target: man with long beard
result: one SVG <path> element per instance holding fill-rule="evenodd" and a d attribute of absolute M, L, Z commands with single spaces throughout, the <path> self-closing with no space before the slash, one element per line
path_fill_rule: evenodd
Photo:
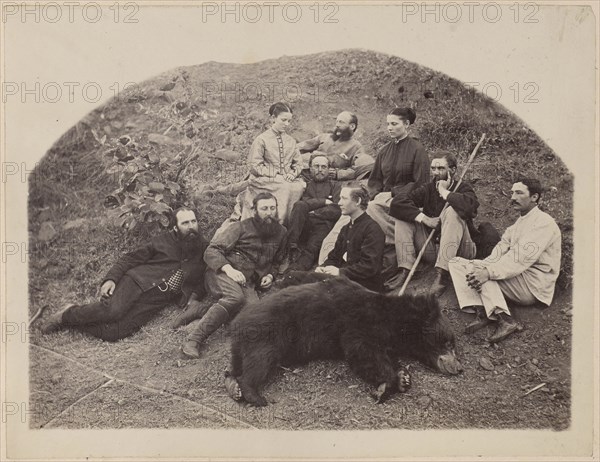
<path fill-rule="evenodd" d="M 152 239 L 149 243 L 121 257 L 106 275 L 100 289 L 101 300 L 83 305 L 70 304 L 51 316 L 41 329 L 46 334 L 65 328 L 73 328 L 87 333 L 107 341 L 115 341 L 128 336 L 138 330 L 166 306 L 179 300 L 179 306 L 200 306 L 199 299 L 204 295 L 203 280 L 206 267 L 203 257 L 207 244 L 198 229 L 198 224 L 195 212 L 186 207 L 181 207 L 173 213 L 171 230 Z"/>
<path fill-rule="evenodd" d="M 366 154 L 361 143 L 353 138 L 358 126 L 358 119 L 356 115 L 348 111 L 343 111 L 337 116 L 334 128 L 332 132 L 319 134 L 315 137 L 304 141 L 298 144 L 298 148 L 303 155 L 304 164 L 308 165 L 311 154 L 320 153 L 325 155 L 329 161 L 329 179 L 341 181 L 359 179 L 369 172 L 374 162 L 373 158 Z"/>
<path fill-rule="evenodd" d="M 416 259 L 416 252 L 420 251 L 432 230 L 439 228 L 438 242 L 430 241 L 423 255 L 425 261 L 435 262 L 436 277 L 429 291 L 437 297 L 443 293 L 450 280 L 447 263 L 458 255 L 468 259 L 474 258 L 476 254 L 476 247 L 471 237 L 473 226 L 472 220 L 476 216 L 479 203 L 471 185 L 463 181 L 455 192 L 457 165 L 456 159 L 450 152 L 440 151 L 434 155 L 430 168 L 432 181 L 413 190 L 409 193 L 395 196 L 392 200 L 389 213 L 395 219 L 395 242 L 397 262 L 399 271 L 391 280 L 386 281 L 385 288 L 389 290 L 400 289 Z M 447 202 L 449 207 L 444 208 Z"/>
<path fill-rule="evenodd" d="M 271 193 L 263 192 L 254 197 L 252 206 L 255 216 L 233 223 L 213 238 L 204 255 L 204 259 L 208 267 L 206 274 L 206 285 L 218 301 L 208 308 L 205 314 L 199 313 L 201 317 L 200 322 L 186 340 L 182 347 L 183 354 L 189 358 L 200 358 L 199 348 L 219 327 L 235 317 L 242 307 L 247 303 L 259 299 L 255 287 L 265 290 L 270 288 L 274 279 L 272 265 L 282 262 L 285 246 L 286 228 L 278 222 L 277 199 Z"/>

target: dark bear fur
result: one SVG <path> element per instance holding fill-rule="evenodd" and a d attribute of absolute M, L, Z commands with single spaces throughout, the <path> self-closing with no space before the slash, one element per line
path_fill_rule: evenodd
<path fill-rule="evenodd" d="M 313 271 L 308 271 L 292 270 L 285 273 L 283 277 L 275 282 L 273 286 L 274 290 L 286 288 L 290 286 L 325 281 L 334 278 L 334 276 L 324 273 L 317 273 Z"/>
<path fill-rule="evenodd" d="M 343 277 L 323 278 L 319 282 L 290 286 L 245 307 L 231 325 L 232 343 L 231 375 L 237 380 L 244 399 L 255 405 L 262 406 L 268 403 L 259 393 L 272 370 L 279 365 L 301 364 L 318 359 L 345 359 L 354 373 L 370 384 L 392 391 L 398 389 L 397 359 L 400 355 L 414 357 L 426 365 L 447 374 L 457 374 L 462 369 L 454 354 L 455 337 L 447 319 L 443 316 L 434 297 L 404 295 L 400 296 L 381 295 Z M 294 283 L 314 277 L 309 273 L 289 278 L 288 282 Z"/>

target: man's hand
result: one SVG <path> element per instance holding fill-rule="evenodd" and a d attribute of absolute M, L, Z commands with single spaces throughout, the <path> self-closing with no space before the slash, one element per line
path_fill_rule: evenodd
<path fill-rule="evenodd" d="M 284 180 L 290 182 L 294 181 L 296 177 L 293 173 L 286 173 L 284 176 Z"/>
<path fill-rule="evenodd" d="M 484 267 L 475 267 L 472 272 L 466 275 L 467 284 L 473 289 L 480 293 L 481 291 L 481 286 L 490 279 L 489 271 Z"/>
<path fill-rule="evenodd" d="M 267 290 L 268 289 L 272 286 L 274 278 L 272 274 L 267 274 L 261 278 L 260 285 L 261 289 Z"/>
<path fill-rule="evenodd" d="M 340 269 L 334 266 L 330 265 L 328 266 L 320 266 L 315 269 L 315 272 L 329 274 L 333 276 L 339 276 L 340 272 Z"/>
<path fill-rule="evenodd" d="M 100 294 L 102 299 L 108 298 L 112 295 L 116 287 L 116 283 L 115 282 L 111 280 L 106 280 L 102 285 L 100 289 Z"/>
<path fill-rule="evenodd" d="M 436 184 L 437 189 L 438 193 L 442 198 L 443 196 L 443 195 L 448 189 L 450 185 L 451 180 L 439 180 Z"/>
<path fill-rule="evenodd" d="M 423 220 L 422 218 L 422 223 L 430 228 L 435 229 L 439 226 L 440 222 L 440 218 L 438 217 L 433 217 L 424 216 Z"/>
<path fill-rule="evenodd" d="M 337 178 L 337 169 L 335 168 L 329 168 L 329 178 L 333 180 L 336 180 Z"/>
<path fill-rule="evenodd" d="M 224 265 L 221 269 L 227 276 L 237 283 L 243 286 L 245 286 L 246 282 L 246 279 L 243 273 L 233 268 L 231 265 L 227 264 L 228 265 Z"/>
<path fill-rule="evenodd" d="M 329 199 L 325 199 L 325 205 L 330 205 L 334 203 Z"/>

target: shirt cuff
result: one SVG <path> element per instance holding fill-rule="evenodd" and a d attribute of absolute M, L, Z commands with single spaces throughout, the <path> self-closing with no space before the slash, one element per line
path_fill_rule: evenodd
<path fill-rule="evenodd" d="M 488 275 L 489 273 L 490 280 L 500 280 L 504 279 L 503 275 L 499 272 L 495 270 L 495 268 L 491 265 L 486 266 L 486 268 L 488 271 Z"/>
<path fill-rule="evenodd" d="M 425 214 L 421 212 L 422 213 L 419 213 L 415 219 L 415 222 L 421 223 L 423 219 L 425 216 Z"/>

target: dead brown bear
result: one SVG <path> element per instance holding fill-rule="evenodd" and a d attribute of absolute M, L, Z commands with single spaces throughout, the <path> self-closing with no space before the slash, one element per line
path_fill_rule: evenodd
<path fill-rule="evenodd" d="M 455 338 L 449 323 L 440 311 L 438 303 L 433 297 L 404 295 L 400 296 L 384 295 L 370 291 L 346 278 L 335 277 L 312 283 L 290 286 L 245 307 L 231 325 L 231 371 L 226 374 L 226 388 L 233 399 L 243 399 L 256 406 L 265 406 L 267 402 L 260 392 L 270 373 L 278 365 L 300 364 L 319 359 L 345 359 L 353 372 L 367 382 L 378 387 L 377 402 L 382 402 L 393 393 L 410 386 L 410 378 L 402 371 L 398 372 L 396 366 L 399 355 L 413 357 L 426 365 L 446 374 L 458 374 L 462 369 L 454 353 Z M 289 284 L 310 280 L 310 275 L 287 278 Z"/>

